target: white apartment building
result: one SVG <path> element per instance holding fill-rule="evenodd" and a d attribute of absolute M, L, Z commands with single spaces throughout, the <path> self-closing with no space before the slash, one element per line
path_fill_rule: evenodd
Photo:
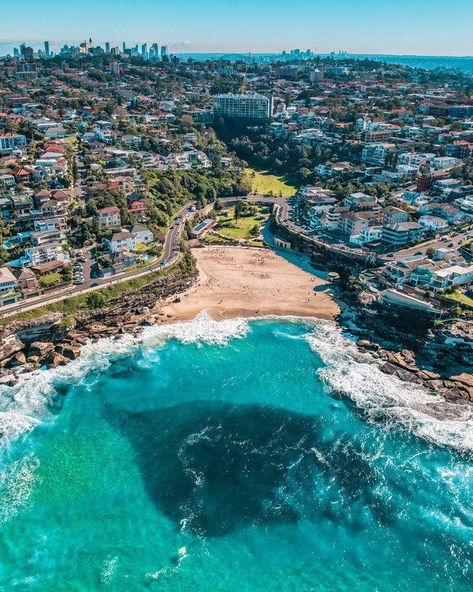
<path fill-rule="evenodd" d="M 215 95 L 213 102 L 213 110 L 215 115 L 221 115 L 225 117 L 245 119 L 270 119 L 272 115 L 272 100 L 259 94 L 254 93 L 250 94 L 229 94 Z"/>
<path fill-rule="evenodd" d="M 413 152 L 411 153 L 403 153 L 399 155 L 398 162 L 399 165 L 407 165 L 407 166 L 419 168 L 421 164 L 426 163 L 430 163 L 435 158 L 435 154 L 431 153 L 417 153 Z"/>
<path fill-rule="evenodd" d="M 0 135 L 0 154 L 10 154 L 15 148 L 22 147 L 26 146 L 26 136 L 19 134 L 6 134 L 4 135 Z"/>
<path fill-rule="evenodd" d="M 387 156 L 389 153 L 395 150 L 395 145 L 388 143 L 371 143 L 365 145 L 362 152 L 362 162 L 369 164 L 384 166 Z"/>
<path fill-rule="evenodd" d="M 6 294 L 15 290 L 17 285 L 17 281 L 15 277 L 8 267 L 0 267 L 0 295 Z"/>
<path fill-rule="evenodd" d="M 69 259 L 69 257 L 67 253 L 63 251 L 61 245 L 56 242 L 48 242 L 40 245 L 32 246 L 25 249 L 25 253 L 26 265 L 36 265 L 52 261 L 65 261 Z"/>
<path fill-rule="evenodd" d="M 457 265 L 434 272 L 431 284 L 432 289 L 443 289 L 456 286 L 469 284 L 473 282 L 473 265 L 466 267 Z"/>
<path fill-rule="evenodd" d="M 125 231 L 118 232 L 114 234 L 109 242 L 109 249 L 111 253 L 116 253 L 128 250 L 136 250 L 141 245 L 153 243 L 153 233 L 144 225 L 136 224 L 133 227 L 131 232 Z"/>
<path fill-rule="evenodd" d="M 449 225 L 446 220 L 437 216 L 428 215 L 424 215 L 419 218 L 418 222 L 428 230 L 436 232 L 447 229 Z"/>
<path fill-rule="evenodd" d="M 453 157 L 445 156 L 441 157 L 435 157 L 432 161 L 432 166 L 436 169 L 444 169 L 462 165 L 462 160 Z"/>

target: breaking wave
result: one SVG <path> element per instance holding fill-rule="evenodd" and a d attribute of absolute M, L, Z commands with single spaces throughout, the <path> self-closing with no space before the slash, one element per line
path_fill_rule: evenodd
<path fill-rule="evenodd" d="M 369 421 L 382 421 L 386 427 L 401 425 L 416 435 L 437 444 L 451 446 L 462 451 L 473 451 L 473 409 L 470 405 L 448 401 L 418 385 L 408 383 L 380 371 L 378 363 L 368 354 L 361 353 L 353 342 L 343 336 L 336 324 L 328 321 L 310 320 L 291 317 L 267 317 L 267 320 L 310 323 L 314 329 L 305 336 L 310 346 L 326 366 L 318 370 L 318 374 L 330 389 L 350 398 L 364 413 Z M 50 410 L 58 396 L 57 386 L 61 384 L 78 384 L 92 372 L 105 371 L 115 359 L 132 355 L 138 347 L 154 349 L 173 339 L 186 343 L 226 345 L 231 339 L 242 338 L 248 333 L 252 319 L 215 320 L 205 310 L 192 320 L 146 327 L 140 335 L 127 334 L 103 339 L 83 345 L 81 357 L 64 367 L 38 371 L 20 376 L 17 384 L 11 388 L 0 384 L 0 448 L 7 445 L 19 436 L 32 430 L 39 423 L 53 418 Z"/>
<path fill-rule="evenodd" d="M 0 472 L 0 525 L 6 522 L 16 515 L 19 511 L 27 505 L 36 480 L 36 470 L 39 465 L 39 460 L 31 454 L 8 465 L 5 469 Z"/>
<path fill-rule="evenodd" d="M 81 357 L 62 367 L 54 369 L 40 370 L 20 376 L 16 385 L 12 387 L 0 384 L 0 448 L 7 446 L 19 436 L 32 430 L 40 423 L 54 418 L 50 411 L 58 397 L 57 387 L 61 384 L 78 384 L 92 372 L 106 371 L 113 361 L 121 357 L 132 355 L 138 346 L 149 347 L 156 347 L 163 344 L 170 339 L 176 339 L 183 343 L 211 344 L 226 345 L 230 339 L 245 336 L 249 327 L 247 319 L 238 319 L 217 321 L 204 311 L 191 320 L 148 327 L 139 335 L 126 334 L 117 338 L 102 338 L 95 342 L 90 342 L 81 348 Z"/>
<path fill-rule="evenodd" d="M 381 371 L 377 362 L 371 355 L 360 352 L 354 343 L 345 337 L 335 323 L 317 323 L 313 332 L 305 335 L 309 345 L 320 357 L 326 366 L 318 370 L 318 374 L 331 390 L 348 397 L 363 411 L 368 420 L 381 422 L 387 427 L 401 426 L 419 437 L 438 445 L 449 446 L 461 451 L 473 452 L 473 407 L 465 403 L 448 401 L 443 397 L 417 384 L 408 383 Z"/>

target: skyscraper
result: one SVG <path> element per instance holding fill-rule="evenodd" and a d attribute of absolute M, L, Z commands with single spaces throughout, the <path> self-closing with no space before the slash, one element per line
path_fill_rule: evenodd
<path fill-rule="evenodd" d="M 122 42 L 122 52 L 125 53 L 126 49 L 126 43 L 124 42 Z"/>
<path fill-rule="evenodd" d="M 50 57 L 50 50 L 49 43 L 48 41 L 44 41 L 44 50 L 46 57 Z"/>
<path fill-rule="evenodd" d="M 168 55 L 168 50 L 167 46 L 161 46 L 161 58 L 163 58 Z"/>
<path fill-rule="evenodd" d="M 143 43 L 141 47 L 141 54 L 143 58 L 143 59 L 147 59 L 148 57 L 147 43 Z"/>
<path fill-rule="evenodd" d="M 159 57 L 159 48 L 157 43 L 153 43 L 150 48 L 149 57 L 151 59 L 158 59 Z"/>
<path fill-rule="evenodd" d="M 28 47 L 24 44 L 20 45 L 20 50 L 22 58 L 26 61 L 33 61 L 34 57 L 34 52 L 33 48 L 29 47 Z"/>
<path fill-rule="evenodd" d="M 107 42 L 105 44 L 105 51 L 106 53 L 110 53 L 110 44 L 111 43 Z"/>

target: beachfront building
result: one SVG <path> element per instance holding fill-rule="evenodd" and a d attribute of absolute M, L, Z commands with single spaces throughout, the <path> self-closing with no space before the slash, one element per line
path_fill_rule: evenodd
<path fill-rule="evenodd" d="M 448 229 L 449 224 L 446 220 L 437 216 L 424 215 L 419 218 L 418 222 L 428 230 L 428 231 L 437 232 Z"/>
<path fill-rule="evenodd" d="M 217 222 L 213 219 L 207 219 L 195 226 L 192 231 L 192 237 L 197 238 L 201 237 L 213 227 L 216 223 Z"/>
<path fill-rule="evenodd" d="M 140 224 L 135 224 L 130 232 L 128 231 L 116 232 L 108 243 L 110 253 L 117 253 L 129 250 L 132 251 L 137 249 L 142 245 L 151 244 L 154 240 L 152 232 L 145 226 Z"/>
<path fill-rule="evenodd" d="M 384 226 L 382 230 L 381 237 L 382 242 L 386 243 L 394 249 L 400 248 L 413 243 L 421 238 L 425 231 L 425 228 L 421 225 L 415 222 L 405 222 Z"/>
<path fill-rule="evenodd" d="M 62 262 L 67 261 L 69 257 L 68 253 L 63 250 L 61 245 L 57 242 L 51 241 L 52 242 L 47 242 L 37 245 L 31 245 L 30 247 L 26 248 L 24 253 L 25 265 L 30 266 L 34 266 L 53 261 Z"/>
<path fill-rule="evenodd" d="M 14 303 L 21 299 L 21 294 L 17 290 L 17 281 L 15 277 L 8 267 L 0 267 L 0 306 Z"/>
<path fill-rule="evenodd" d="M 431 288 L 435 290 L 449 288 L 462 285 L 467 285 L 473 282 L 473 265 L 465 266 L 456 265 L 447 268 L 435 271 L 431 281 Z"/>

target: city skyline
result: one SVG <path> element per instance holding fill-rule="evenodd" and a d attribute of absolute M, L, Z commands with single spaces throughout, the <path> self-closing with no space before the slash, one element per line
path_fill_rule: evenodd
<path fill-rule="evenodd" d="M 300 0 L 297 9 L 287 0 L 272 1 L 260 0 L 257 4 L 244 0 L 237 5 L 220 5 L 214 0 L 204 0 L 197 5 L 186 0 L 177 0 L 171 5 L 145 0 L 137 7 L 121 0 L 96 2 L 89 0 L 64 4 L 56 0 L 46 0 L 39 6 L 31 0 L 26 0 L 21 6 L 9 5 L 3 9 L 3 21 L 8 24 L 8 37 L 0 32 L 0 54 L 11 53 L 14 47 L 25 41 L 38 48 L 48 39 L 54 52 L 65 43 L 77 44 L 91 37 L 96 44 L 104 45 L 108 41 L 113 46 L 125 41 L 130 45 L 154 40 L 169 46 L 170 51 L 175 53 L 208 52 L 226 53 L 241 52 L 279 52 L 292 47 L 309 48 L 320 53 L 342 50 L 350 53 L 464 56 L 473 55 L 473 42 L 469 33 L 469 23 L 465 16 L 470 7 L 467 0 L 453 0 L 450 4 L 420 0 L 414 4 L 401 0 L 394 5 L 384 0 L 361 0 L 355 3 L 351 0 L 335 0 L 329 4 Z M 26 10 L 30 16 L 26 23 L 23 17 Z"/>

